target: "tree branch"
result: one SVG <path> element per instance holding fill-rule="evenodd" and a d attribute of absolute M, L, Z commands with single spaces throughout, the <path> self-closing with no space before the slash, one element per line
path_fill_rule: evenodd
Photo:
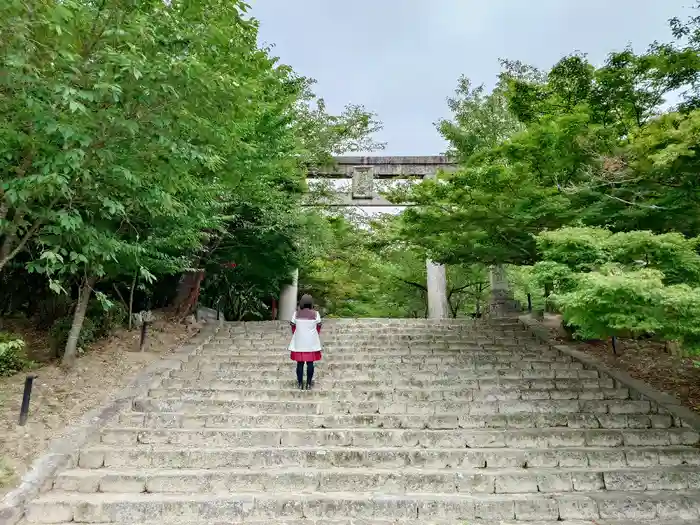
<path fill-rule="evenodd" d="M 43 224 L 43 219 L 38 219 L 32 226 L 25 234 L 15 248 L 6 256 L 0 259 L 0 272 L 3 270 L 4 266 L 18 254 L 24 247 L 29 240 L 38 230 Z"/>
<path fill-rule="evenodd" d="M 6 233 L 1 247 L 0 248 L 0 260 L 5 260 L 11 251 L 13 246 L 17 239 L 17 232 L 19 228 L 19 222 L 24 218 L 24 212 L 16 209 L 12 221 L 12 226 Z"/>
<path fill-rule="evenodd" d="M 419 288 L 419 289 L 427 292 L 427 287 L 424 285 L 398 277 L 394 276 L 394 278 L 406 284 Z"/>

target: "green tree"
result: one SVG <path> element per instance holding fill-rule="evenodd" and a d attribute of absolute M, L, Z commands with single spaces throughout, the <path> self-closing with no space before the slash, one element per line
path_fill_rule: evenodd
<path fill-rule="evenodd" d="M 349 106 L 341 116 L 330 115 L 310 91 L 311 82 L 257 46 L 257 22 L 245 17 L 246 5 L 238 1 L 209 0 L 160 2 L 12 2 L 0 5 L 0 17 L 5 21 L 0 40 L 3 73 L 0 77 L 0 174 L 0 270 L 20 254 L 29 271 L 46 275 L 54 291 L 78 292 L 73 321 L 63 360 L 69 366 L 76 358 L 79 335 L 92 293 L 108 283 L 123 298 L 122 290 L 128 287 L 130 310 L 138 284 L 149 285 L 157 279 L 186 272 L 198 283 L 206 270 L 214 287 L 224 282 L 265 294 L 278 287 L 286 269 L 292 269 L 299 261 L 299 234 L 304 226 L 298 210 L 307 169 L 327 161 L 334 152 L 373 145 L 369 135 L 380 123 L 360 106 Z M 190 307 L 199 290 L 185 290 L 177 300 Z M 233 274 L 220 263 L 238 260 L 241 270 Z M 109 307 L 110 299 L 100 291 L 97 298 Z"/>

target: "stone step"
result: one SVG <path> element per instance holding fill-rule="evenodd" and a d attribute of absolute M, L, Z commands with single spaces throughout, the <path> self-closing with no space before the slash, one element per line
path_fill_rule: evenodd
<path fill-rule="evenodd" d="M 344 366 L 352 364 L 362 367 L 373 365 L 394 366 L 398 364 L 414 366 L 429 365 L 466 367 L 470 368 L 479 366 L 483 364 L 497 364 L 512 365 L 516 363 L 540 364 L 545 363 L 572 363 L 572 358 L 564 356 L 559 357 L 515 355 L 507 356 L 491 356 L 473 357 L 466 354 L 454 354 L 419 356 L 372 356 L 366 353 L 346 354 L 333 354 L 324 351 L 322 366 Z M 188 363 L 223 363 L 244 366 L 258 365 L 268 367 L 278 366 L 283 358 L 287 365 L 290 357 L 287 352 L 272 356 L 246 356 L 202 354 L 191 357 Z"/>
<path fill-rule="evenodd" d="M 346 345 L 367 345 L 372 347 L 399 345 L 411 345 L 415 344 L 440 346 L 449 345 L 483 345 L 500 344 L 510 346 L 518 344 L 536 347 L 547 346 L 527 333 L 519 333 L 490 335 L 469 333 L 441 337 L 428 334 L 388 336 L 386 335 L 378 336 L 374 334 L 365 335 L 357 334 L 331 334 L 323 331 L 320 335 L 321 340 L 328 343 Z M 225 338 L 208 341 L 207 345 L 226 345 L 235 344 L 261 345 L 289 341 L 292 335 L 291 330 L 286 332 L 260 338 L 252 337 Z"/>
<path fill-rule="evenodd" d="M 172 523 L 194 520 L 229 520 L 235 523 L 251 519 L 290 518 L 323 518 L 396 519 L 513 520 L 520 522 L 570 520 L 625 519 L 631 520 L 682 519 L 699 519 L 700 493 L 693 491 L 661 492 L 607 492 L 575 494 L 476 495 L 460 494 L 413 494 L 389 496 L 366 493 L 343 493 L 223 494 L 85 494 L 54 491 L 40 497 L 29 505 L 27 521 L 31 523 L 82 522 L 122 522 L 157 521 Z"/>
<path fill-rule="evenodd" d="M 698 433 L 689 428 L 651 429 L 543 429 L 529 430 L 515 429 L 505 432 L 498 430 L 476 430 L 472 429 L 434 430 L 355 428 L 343 429 L 239 429 L 205 428 L 196 429 L 180 428 L 157 429 L 120 427 L 102 429 L 100 437 L 102 443 L 112 445 L 177 445 L 189 447 L 213 446 L 250 447 L 256 446 L 279 447 L 321 447 L 330 446 L 353 447 L 494 448 L 511 448 L 522 449 L 587 447 L 646 447 L 679 445 L 688 446 L 697 445 L 700 440 Z"/>
<path fill-rule="evenodd" d="M 366 414 L 346 415 L 235 415 L 228 414 L 208 415 L 190 415 L 182 413 L 151 413 L 127 412 L 120 415 L 118 423 L 131 427 L 158 428 L 346 428 L 357 427 L 423 429 L 467 429 L 486 428 L 515 429 L 568 427 L 574 429 L 623 429 L 627 428 L 642 429 L 652 428 L 661 429 L 679 426 L 672 416 L 660 414 L 653 415 L 563 414 L 488 415 L 474 416 L 439 416 Z"/>
<path fill-rule="evenodd" d="M 407 343 L 394 345 L 365 343 L 361 345 L 340 343 L 323 340 L 323 348 L 337 354 L 346 354 L 351 355 L 356 352 L 378 355 L 392 356 L 397 355 L 417 355 L 450 354 L 480 355 L 535 354 L 539 355 L 544 354 L 558 355 L 558 351 L 552 350 L 547 346 L 524 343 L 497 344 L 487 343 L 480 344 L 468 343 L 450 343 L 446 344 L 424 343 Z M 250 355 L 271 354 L 287 347 L 289 339 L 270 342 L 253 342 L 218 344 L 209 343 L 203 346 L 199 353 L 221 355 L 234 355 L 241 354 Z"/>
<path fill-rule="evenodd" d="M 479 345 L 471 344 L 454 344 L 439 345 L 427 343 L 415 344 L 388 344 L 380 345 L 355 343 L 349 344 L 339 344 L 322 340 L 323 350 L 336 355 L 352 355 L 356 353 L 368 354 L 372 356 L 392 356 L 415 355 L 419 356 L 440 355 L 469 355 L 473 354 L 477 357 L 494 353 L 505 355 L 521 354 L 526 355 L 533 354 L 542 355 L 543 353 L 556 355 L 559 353 L 546 347 L 542 348 L 521 343 L 508 345 L 483 343 Z M 205 345 L 198 353 L 202 354 L 225 355 L 273 355 L 288 348 L 290 340 L 286 339 L 281 341 L 248 343 L 235 343 L 223 345 Z"/>
<path fill-rule="evenodd" d="M 87 493 L 179 493 L 183 494 L 252 491 L 279 493 L 287 491 L 302 492 L 379 492 L 387 494 L 444 493 L 495 494 L 518 494 L 617 491 L 632 490 L 639 491 L 700 490 L 700 471 L 694 467 L 657 468 L 587 469 L 452 469 L 446 470 L 410 468 L 398 472 L 394 469 L 293 468 L 279 469 L 155 469 L 121 470 L 99 469 L 95 470 L 75 469 L 62 472 L 54 482 L 53 490 Z"/>
<path fill-rule="evenodd" d="M 292 447 L 275 447 L 217 448 L 210 445 L 204 448 L 158 445 L 120 446 L 92 445 L 80 451 L 77 466 L 88 469 L 111 468 L 154 468 L 211 469 L 235 467 L 240 468 L 279 467 L 318 468 L 338 467 L 351 468 L 389 468 L 400 469 L 413 467 L 438 469 L 461 468 L 612 468 L 671 467 L 687 465 L 700 467 L 700 449 L 693 447 L 589 447 L 549 449 L 506 449 L 392 448 L 327 447 L 323 449 Z"/>
<path fill-rule="evenodd" d="M 315 384 L 316 390 L 377 390 L 388 386 L 398 389 L 410 388 L 416 389 L 458 390 L 467 388 L 485 391 L 517 389 L 524 390 L 553 390 L 612 389 L 616 385 L 611 378 L 554 379 L 482 379 L 467 379 L 457 378 L 422 380 L 408 378 L 390 381 L 384 380 L 357 380 L 350 378 L 331 380 L 320 374 Z M 163 388 L 196 388 L 204 385 L 210 389 L 236 390 L 245 388 L 262 390 L 266 389 L 275 390 L 296 388 L 296 379 L 287 374 L 286 378 L 236 378 L 220 379 L 217 374 L 205 375 L 180 374 L 178 370 L 179 377 L 172 377 L 164 379 L 162 384 Z"/>
<path fill-rule="evenodd" d="M 485 362 L 457 363 L 449 365 L 423 363 L 403 363 L 399 368 L 395 363 L 367 362 L 325 363 L 319 361 L 317 367 L 327 372 L 342 375 L 358 372 L 382 372 L 389 371 L 401 375 L 411 375 L 417 372 L 429 372 L 433 374 L 449 373 L 451 375 L 459 375 L 464 372 L 471 371 L 477 372 L 507 370 L 574 370 L 583 368 L 583 364 L 578 362 L 549 362 L 517 361 L 498 363 Z M 222 370 L 233 370 L 252 373 L 262 371 L 289 370 L 295 363 L 287 356 L 281 354 L 279 359 L 270 365 L 262 363 L 241 363 L 211 362 L 207 360 L 193 359 L 182 364 L 183 370 L 217 371 Z"/>
<path fill-rule="evenodd" d="M 461 370 L 454 372 L 450 369 L 444 369 L 440 374 L 422 371 L 404 374 L 401 373 L 401 368 L 369 371 L 356 371 L 351 374 L 331 373 L 319 366 L 319 372 L 323 371 L 324 376 L 334 381 L 381 381 L 385 384 L 406 381 L 425 381 L 431 383 L 435 381 L 448 381 L 452 383 L 462 380 L 493 380 L 507 379 L 520 380 L 555 379 L 592 379 L 599 378 L 600 374 L 597 370 L 579 369 L 531 370 L 514 369 L 498 370 Z M 272 370 L 262 370 L 246 375 L 234 367 L 205 371 L 196 369 L 176 370 L 171 370 L 168 377 L 177 378 L 199 378 L 206 381 L 214 379 L 239 379 L 243 378 L 270 379 L 277 380 L 295 378 L 295 367 L 293 362 L 289 361 L 287 366 Z"/>
<path fill-rule="evenodd" d="M 438 345 L 451 344 L 496 344 L 513 345 L 517 343 L 526 344 L 533 346 L 545 346 L 526 332 L 507 332 L 491 334 L 472 332 L 457 333 L 448 335 L 437 335 L 428 333 L 404 334 L 396 334 L 392 335 L 372 333 L 368 334 L 360 333 L 334 333 L 323 330 L 320 336 L 323 341 L 345 344 L 357 344 L 377 346 L 381 343 L 386 344 L 434 344 Z M 267 334 L 261 337 L 250 336 L 238 337 L 224 337 L 211 340 L 206 344 L 264 344 L 272 342 L 288 341 L 292 335 L 290 329 L 286 331 L 274 334 Z"/>
<path fill-rule="evenodd" d="M 303 518 L 298 520 L 281 518 L 283 519 L 245 520 L 245 525 L 420 525 L 455 525 L 454 520 L 400 519 L 389 518 L 385 520 L 380 518 L 374 518 L 370 520 L 338 519 L 309 519 Z M 700 525 L 700 520 L 663 520 L 655 519 L 654 521 L 605 520 L 596 520 L 594 524 L 591 520 L 582 521 L 578 520 L 572 521 L 544 521 L 538 520 L 535 525 Z M 228 520 L 224 522 L 216 521 L 178 521 L 176 525 L 229 525 L 237 522 Z M 164 525 L 161 521 L 151 522 L 134 523 L 128 522 L 111 522 L 115 525 Z M 493 521 L 480 521 L 469 520 L 468 525 L 494 525 Z M 517 525 L 518 522 L 510 521 L 499 521 L 497 525 Z M 70 523 L 59 523 L 55 525 L 74 525 L 74 521 Z M 89 523 L 85 525 L 98 525 L 93 522 Z"/>
<path fill-rule="evenodd" d="M 325 324 L 322 328 L 321 335 L 330 339 L 348 339 L 371 340 L 373 337 L 383 341 L 388 340 L 457 341 L 464 340 L 485 339 L 489 340 L 511 338 L 509 339 L 520 338 L 536 343 L 536 340 L 528 330 L 508 328 L 500 330 L 499 329 L 429 330 L 337 330 Z M 217 343 L 221 342 L 245 340 L 260 340 L 291 337 L 291 328 L 288 324 L 281 330 L 262 333 L 230 333 L 224 330 L 220 331 L 211 341 Z"/>
<path fill-rule="evenodd" d="M 361 348 L 345 349 L 324 345 L 323 350 L 327 357 L 342 361 L 363 361 L 379 359 L 394 361 L 403 359 L 410 360 L 423 360 L 433 358 L 475 359 L 526 359 L 539 360 L 548 359 L 566 361 L 571 361 L 570 357 L 563 355 L 556 351 L 548 350 L 509 349 L 487 350 L 480 348 L 467 349 L 449 348 L 441 349 L 431 346 L 424 348 L 411 347 L 403 349 L 393 349 L 379 348 L 375 349 Z M 243 360 L 248 359 L 271 359 L 281 351 L 285 351 L 286 347 L 269 349 L 269 351 L 253 347 L 252 349 L 236 347 L 221 350 L 204 347 L 195 355 L 219 359 Z"/>
<path fill-rule="evenodd" d="M 260 401 L 274 400 L 283 401 L 306 400 L 345 401 L 378 401 L 390 403 L 397 403 L 417 401 L 469 401 L 546 400 L 629 400 L 630 392 L 628 388 L 608 389 L 545 390 L 525 389 L 492 389 L 484 391 L 470 388 L 438 390 L 401 389 L 345 390 L 336 389 L 326 390 L 316 387 L 309 391 L 296 389 L 279 390 L 263 389 L 199 388 L 167 388 L 151 389 L 147 395 L 151 398 L 179 398 L 183 400 L 202 399 L 225 401 L 239 401 L 243 400 Z"/>
<path fill-rule="evenodd" d="M 419 336 L 448 337 L 466 334 L 474 334 L 487 335 L 497 333 L 523 333 L 527 331 L 523 325 L 516 324 L 502 325 L 467 324 L 448 326 L 426 325 L 422 326 L 414 325 L 379 325 L 365 324 L 353 326 L 340 326 L 325 318 L 322 322 L 324 332 L 336 335 L 356 334 L 360 336 L 366 336 L 370 334 L 401 336 Z M 252 330 L 227 330 L 225 326 L 218 332 L 217 337 L 262 337 L 290 333 L 290 322 L 285 322 L 274 329 Z"/>
<path fill-rule="evenodd" d="M 54 488 L 30 505 L 29 522 L 149 525 L 416 525 L 633 525 L 700 525 L 700 435 L 671 414 L 610 378 L 534 340 L 516 321 L 328 320 L 323 328 L 324 358 L 317 366 L 314 390 L 296 390 L 294 367 L 286 349 L 291 335 L 287 322 L 225 323 L 215 338 L 132 403 L 132 409 L 118 414 L 78 452 L 70 469 L 57 475 Z"/>
<path fill-rule="evenodd" d="M 463 400 L 401 403 L 403 402 L 382 403 L 374 401 L 331 401 L 313 400 L 309 395 L 309 400 L 283 401 L 226 401 L 202 397 L 198 399 L 164 398 L 136 398 L 133 403 L 133 410 L 139 412 L 181 412 L 193 414 L 219 414 L 223 412 L 245 414 L 359 414 L 370 413 L 398 415 L 403 414 L 426 415 L 469 415 L 473 416 L 503 414 L 570 414 L 582 412 L 592 414 L 634 414 L 638 415 L 658 413 L 658 409 L 648 401 L 618 400 L 588 400 L 482 401 L 467 401 Z"/>

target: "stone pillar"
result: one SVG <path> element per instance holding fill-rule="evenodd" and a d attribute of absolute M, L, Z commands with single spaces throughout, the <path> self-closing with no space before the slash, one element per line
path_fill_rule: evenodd
<path fill-rule="evenodd" d="M 428 259 L 426 263 L 428 306 L 428 319 L 442 319 L 449 318 L 449 307 L 447 298 L 446 270 L 444 265 L 435 263 Z"/>
<path fill-rule="evenodd" d="M 297 308 L 298 302 L 298 282 L 299 270 L 295 269 L 292 274 L 292 283 L 284 286 L 280 294 L 279 305 L 279 320 L 290 321 Z"/>
<path fill-rule="evenodd" d="M 446 269 L 444 265 L 435 263 L 428 259 L 426 262 L 427 277 L 426 281 L 428 300 L 428 319 L 444 319 L 450 317 L 449 305 L 447 299 Z M 424 179 L 437 179 L 437 172 L 430 172 L 424 176 Z"/>
<path fill-rule="evenodd" d="M 507 277 L 505 269 L 503 265 L 493 265 L 490 269 L 491 301 L 491 313 L 497 316 L 501 315 L 505 315 L 516 310 Z"/>

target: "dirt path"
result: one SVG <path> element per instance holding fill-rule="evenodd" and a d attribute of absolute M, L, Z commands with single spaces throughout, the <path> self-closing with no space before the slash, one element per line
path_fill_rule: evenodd
<path fill-rule="evenodd" d="M 52 439 L 59 436 L 65 428 L 78 421 L 87 412 L 101 405 L 106 398 L 126 385 L 139 370 L 168 353 L 199 330 L 199 326 L 168 323 L 158 320 L 149 331 L 145 352 L 137 352 L 140 333 L 121 331 L 108 339 L 95 344 L 79 361 L 73 370 L 66 372 L 53 363 L 30 372 L 37 375 L 32 393 L 28 423 L 23 428 L 17 425 L 24 382 L 26 374 L 0 379 L 0 479 L 0 496 L 14 487 L 35 459 L 43 453 Z"/>

